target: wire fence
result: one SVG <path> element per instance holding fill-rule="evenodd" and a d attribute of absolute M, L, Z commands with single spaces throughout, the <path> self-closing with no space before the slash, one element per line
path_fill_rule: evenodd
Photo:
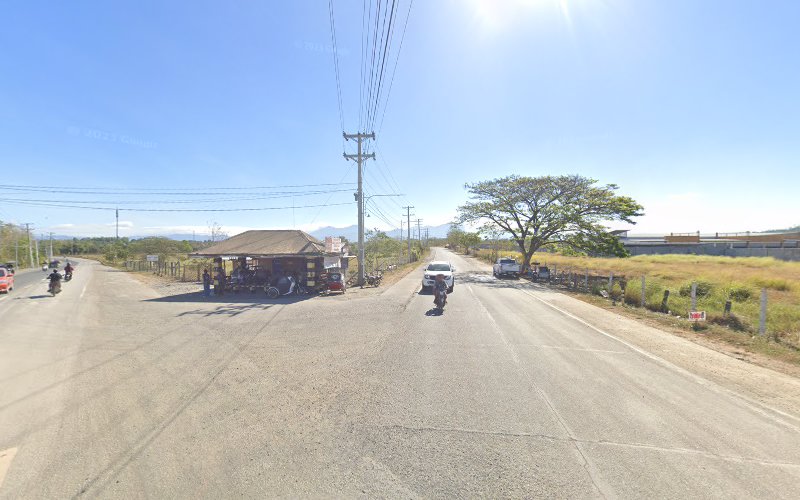
<path fill-rule="evenodd" d="M 123 267 L 126 271 L 141 272 L 149 272 L 159 276 L 173 279 L 182 282 L 201 282 L 202 274 L 204 269 L 210 269 L 210 263 L 184 263 L 179 261 L 169 262 L 155 262 L 143 260 L 128 260 L 124 262 Z"/>
<path fill-rule="evenodd" d="M 739 332 L 762 336 L 769 339 L 783 342 L 796 348 L 800 348 L 800 311 L 795 304 L 785 301 L 781 291 L 771 290 L 765 287 L 757 290 L 741 286 L 719 287 L 699 278 L 680 286 L 667 284 L 657 276 L 637 275 L 615 275 L 612 271 L 551 265 L 545 273 L 540 273 L 534 268 L 522 277 L 547 286 L 571 292 L 591 294 L 622 305 L 646 309 L 653 312 L 693 321 L 701 329 L 706 322 L 726 327 Z"/>

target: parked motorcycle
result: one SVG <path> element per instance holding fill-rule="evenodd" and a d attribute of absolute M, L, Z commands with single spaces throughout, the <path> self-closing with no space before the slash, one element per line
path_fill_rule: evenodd
<path fill-rule="evenodd" d="M 366 281 L 369 286 L 373 286 L 375 287 L 380 286 L 382 279 L 382 274 L 379 272 L 375 273 L 377 274 L 372 275 L 368 275 L 365 277 Z"/>
<path fill-rule="evenodd" d="M 274 299 L 280 296 L 285 296 L 294 294 L 299 295 L 307 294 L 305 287 L 301 284 L 297 282 L 291 277 L 287 277 L 280 280 L 273 286 L 267 286 L 265 292 L 270 299 Z"/>

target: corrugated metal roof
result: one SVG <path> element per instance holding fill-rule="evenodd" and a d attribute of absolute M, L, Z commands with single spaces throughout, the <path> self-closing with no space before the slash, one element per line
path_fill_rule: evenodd
<path fill-rule="evenodd" d="M 232 237 L 208 248 L 189 254 L 203 257 L 226 256 L 260 256 L 283 255 L 322 255 L 326 252 L 324 244 L 310 235 L 300 230 L 250 230 Z"/>

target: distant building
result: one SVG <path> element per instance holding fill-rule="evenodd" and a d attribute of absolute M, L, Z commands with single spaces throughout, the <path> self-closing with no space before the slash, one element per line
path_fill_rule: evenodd
<path fill-rule="evenodd" d="M 699 232 L 691 233 L 672 233 L 663 236 L 651 235 L 630 235 L 628 230 L 619 230 L 610 232 L 618 237 L 628 252 L 632 255 L 661 254 L 676 254 L 709 255 L 739 257 L 761 257 L 768 256 L 783 260 L 800 261 L 800 232 L 786 232 L 756 233 L 752 232 L 703 234 Z"/>

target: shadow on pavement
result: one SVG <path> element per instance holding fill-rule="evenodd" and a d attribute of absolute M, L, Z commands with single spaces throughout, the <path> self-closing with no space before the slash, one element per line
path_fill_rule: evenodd
<path fill-rule="evenodd" d="M 19 299 L 27 298 L 28 299 L 37 299 L 50 298 L 52 297 L 51 294 L 42 294 L 40 295 L 34 295 L 26 297 L 19 297 Z"/>
<path fill-rule="evenodd" d="M 425 312 L 425 316 L 442 316 L 443 314 L 443 310 L 436 308 L 432 308 Z"/>
<path fill-rule="evenodd" d="M 234 305 L 230 304 L 217 306 L 216 308 L 210 310 L 206 309 L 195 309 L 197 310 L 183 312 L 177 315 L 179 317 L 196 315 L 209 317 L 207 316 L 223 315 L 232 317 L 249 311 L 262 311 L 267 310 L 277 304 L 259 304 L 256 303 L 252 304 Z"/>
<path fill-rule="evenodd" d="M 219 304 L 291 304 L 304 301 L 313 298 L 315 295 L 300 295 L 284 296 L 274 299 L 268 298 L 264 292 L 256 293 L 242 292 L 244 293 L 227 293 L 221 296 L 215 295 L 208 297 L 204 296 L 202 291 L 197 291 L 144 300 L 144 302 L 179 302 L 183 303 L 190 302 L 198 303 Z"/>

